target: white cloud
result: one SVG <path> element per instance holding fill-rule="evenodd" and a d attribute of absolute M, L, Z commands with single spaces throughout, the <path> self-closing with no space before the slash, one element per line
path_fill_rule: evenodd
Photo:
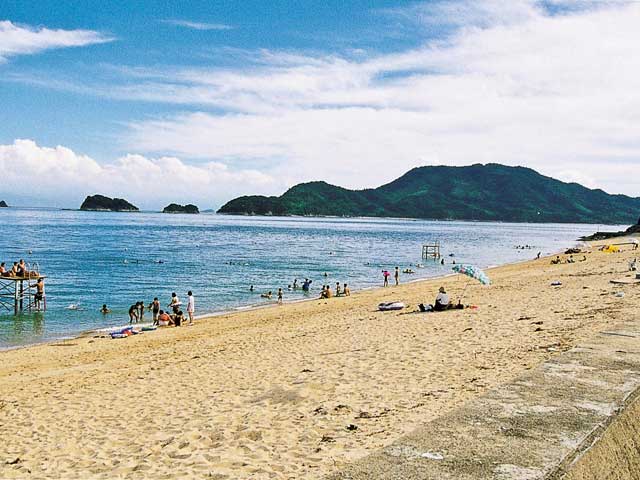
<path fill-rule="evenodd" d="M 157 209 L 171 202 L 184 203 L 195 203 L 202 208 L 218 207 L 222 202 L 248 188 L 260 192 L 280 187 L 269 175 L 250 169 L 234 170 L 219 162 L 209 162 L 201 164 L 188 164 L 175 157 L 148 158 L 140 155 L 127 154 L 108 164 L 101 164 L 89 156 L 77 154 L 70 149 L 60 146 L 54 148 L 42 147 L 31 140 L 19 139 L 8 145 L 0 145 L 0 171 L 2 171 L 4 200 L 23 199 L 41 204 L 44 200 L 47 205 L 78 206 L 86 195 L 96 193 L 126 198 L 142 208 Z"/>
<path fill-rule="evenodd" d="M 12 56 L 38 53 L 50 49 L 76 47 L 113 41 L 113 38 L 92 30 L 74 30 L 50 29 L 43 27 L 37 28 L 15 24 L 10 21 L 0 21 L 0 63 Z"/>
<path fill-rule="evenodd" d="M 184 20 L 168 19 L 170 20 L 162 20 L 162 23 L 164 23 L 180 27 L 203 31 L 216 30 L 230 30 L 234 28 L 230 25 L 217 23 L 207 23 Z"/>
<path fill-rule="evenodd" d="M 235 165 L 258 160 L 271 161 L 271 168 L 290 183 L 320 178 L 350 187 L 376 186 L 421 163 L 466 164 L 481 162 L 527 165 L 549 175 L 573 178 L 566 172 L 578 172 L 592 184 L 610 191 L 639 195 L 637 184 L 628 178 L 640 165 L 640 90 L 636 89 L 640 70 L 640 58 L 636 51 L 640 38 L 640 3 L 589 3 L 587 8 L 576 9 L 566 0 L 567 10 L 551 14 L 531 0 L 503 9 L 504 2 L 488 2 L 479 7 L 477 2 L 439 2 L 440 7 L 452 18 L 464 7 L 472 12 L 461 16 L 468 28 L 460 28 L 448 38 L 407 51 L 360 59 L 331 56 L 306 56 L 263 52 L 262 61 L 249 68 L 230 70 L 183 69 L 150 73 L 147 80 L 118 87 L 113 94 L 127 98 L 202 106 L 203 112 L 133 123 L 129 146 L 147 152 L 171 152 L 185 157 L 233 159 Z M 209 108 L 221 109 L 227 113 L 207 113 Z"/>

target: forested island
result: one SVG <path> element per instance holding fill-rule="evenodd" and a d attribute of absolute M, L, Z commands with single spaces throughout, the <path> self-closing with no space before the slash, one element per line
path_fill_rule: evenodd
<path fill-rule="evenodd" d="M 635 221 L 640 211 L 640 199 L 622 195 L 611 195 L 599 189 L 590 189 L 576 183 L 568 183 L 542 175 L 529 168 L 505 166 L 499 164 L 475 165 L 461 167 L 429 166 L 414 168 L 398 179 L 375 189 L 351 190 L 320 181 L 296 185 L 279 197 L 243 196 L 230 201 L 217 211 L 222 214 L 270 215 L 395 217 L 448 220 L 477 220 L 482 221 L 629 224 Z"/>
<path fill-rule="evenodd" d="M 128 212 L 140 211 L 137 207 L 126 200 L 118 198 L 112 198 L 101 195 L 94 195 L 90 196 L 87 196 L 80 208 L 80 210 L 87 211 L 105 211 Z"/>

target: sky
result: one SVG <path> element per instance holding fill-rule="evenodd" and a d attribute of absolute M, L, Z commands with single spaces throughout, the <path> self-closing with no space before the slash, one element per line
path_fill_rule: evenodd
<path fill-rule="evenodd" d="M 109 1 L 0 0 L 0 196 L 10 204 L 77 208 L 86 195 L 97 193 L 125 198 L 144 209 L 158 210 L 170 202 L 197 204 L 201 209 L 216 208 L 239 194 L 278 195 L 299 182 L 322 180 L 348 188 L 369 188 L 387 183 L 414 167 L 426 165 L 466 165 L 491 162 L 529 167 L 549 176 L 614 193 L 640 196 L 640 54 L 640 2 L 617 0 L 438 0 L 410 2 L 379 0 L 294 0 Z"/>

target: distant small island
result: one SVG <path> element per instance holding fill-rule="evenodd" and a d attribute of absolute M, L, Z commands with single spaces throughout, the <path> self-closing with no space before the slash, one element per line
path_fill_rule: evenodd
<path fill-rule="evenodd" d="M 163 213 L 175 213 L 196 214 L 200 214 L 199 210 L 197 206 L 192 204 L 182 205 L 172 203 L 163 209 Z"/>
<path fill-rule="evenodd" d="M 112 198 L 101 195 L 95 195 L 91 196 L 87 196 L 80 208 L 80 210 L 87 211 L 104 211 L 127 212 L 135 212 L 139 211 L 138 207 L 123 199 L 117 198 Z"/>
<path fill-rule="evenodd" d="M 10 206 L 3 200 L 1 201 L 0 202 L 0 208 L 7 208 Z"/>
<path fill-rule="evenodd" d="M 319 181 L 296 185 L 280 196 L 243 196 L 230 201 L 219 209 L 218 213 L 248 215 L 277 215 L 414 218 L 444 220 L 496 221 L 542 223 L 578 223 L 629 224 L 635 220 L 640 210 L 640 199 L 622 195 L 612 195 L 598 189 L 590 189 L 576 183 L 567 183 L 542 175 L 531 169 L 494 164 L 476 164 L 462 167 L 438 166 L 427 166 L 415 168 L 390 183 L 373 189 L 351 190 Z"/>

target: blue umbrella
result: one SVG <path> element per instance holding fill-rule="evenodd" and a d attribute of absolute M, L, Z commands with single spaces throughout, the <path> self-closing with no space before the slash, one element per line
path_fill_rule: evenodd
<path fill-rule="evenodd" d="M 458 264 L 451 267 L 455 272 L 466 275 L 471 278 L 478 280 L 481 284 L 486 285 L 490 285 L 491 281 L 483 270 L 472 265 Z"/>

